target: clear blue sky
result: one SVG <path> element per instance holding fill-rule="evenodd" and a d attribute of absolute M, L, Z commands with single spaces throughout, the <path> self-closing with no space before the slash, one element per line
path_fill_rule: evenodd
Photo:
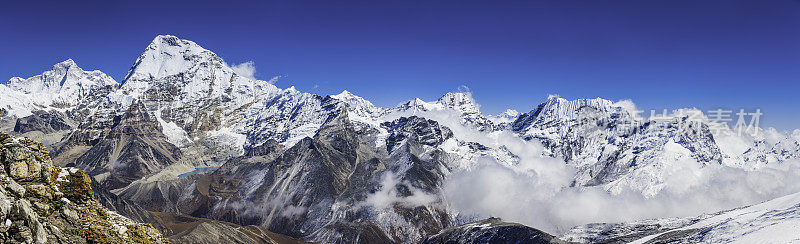
<path fill-rule="evenodd" d="M 385 107 L 415 97 L 431 100 L 462 85 L 470 87 L 485 113 L 497 113 L 508 107 L 529 112 L 549 94 L 558 94 L 568 99 L 601 97 L 614 100 L 633 99 L 643 109 L 694 107 L 705 109 L 763 109 L 762 123 L 784 129 L 800 127 L 800 0 L 635 1 L 456 1 L 448 2 L 418 1 L 282 1 L 259 3 L 220 1 L 205 3 L 194 1 L 108 1 L 88 2 L 64 1 L 6 1 L 0 11 L 0 81 L 15 76 L 29 77 L 40 73 L 57 62 L 72 58 L 83 68 L 102 70 L 119 81 L 146 46 L 156 34 L 171 34 L 194 41 L 220 55 L 230 64 L 254 61 L 260 80 L 281 74 L 278 87 L 296 86 L 299 90 L 321 94 L 334 94 L 346 89 Z"/>

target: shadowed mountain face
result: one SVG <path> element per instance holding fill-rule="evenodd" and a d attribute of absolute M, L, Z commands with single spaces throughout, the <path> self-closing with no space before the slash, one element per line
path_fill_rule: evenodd
<path fill-rule="evenodd" d="M 426 238 L 421 242 L 425 244 L 444 243 L 520 243 L 543 244 L 566 244 L 567 242 L 562 241 L 551 235 L 530 227 L 514 223 L 508 223 L 496 218 L 491 218 L 485 220 L 474 222 L 451 228 L 448 228 L 435 235 Z"/>
<path fill-rule="evenodd" d="M 172 144 L 168 143 L 156 119 L 149 114 L 142 111 L 144 104 L 136 103 L 131 105 L 123 115 L 115 119 L 115 124 L 107 130 L 107 134 L 103 136 L 83 154 L 76 159 L 74 165 L 85 170 L 96 179 L 102 182 L 102 186 L 107 189 L 116 189 L 128 185 L 144 176 L 158 171 L 168 165 L 173 164 L 179 160 L 181 156 L 180 150 Z"/>
<path fill-rule="evenodd" d="M 709 175 L 709 169 L 757 170 L 761 167 L 780 167 L 800 156 L 800 130 L 791 134 L 764 131 L 765 136 L 734 138 L 736 143 L 722 143 L 731 139 L 709 129 L 716 125 L 703 117 L 679 114 L 655 120 L 638 119 L 630 106 L 602 99 L 580 99 L 572 101 L 552 96 L 526 114 L 510 110 L 498 116 L 484 115 L 469 93 L 448 93 L 432 103 L 415 98 L 392 108 L 381 108 L 349 92 L 325 96 L 300 92 L 293 87 L 281 89 L 268 82 L 239 76 L 219 56 L 193 42 L 172 36 L 159 36 L 142 52 L 121 84 L 98 71 L 84 71 L 70 60 L 55 65 L 52 69 L 30 79 L 14 78 L 0 88 L 0 128 L 41 140 L 52 150 L 55 164 L 74 166 L 91 175 L 98 202 L 135 220 L 149 222 L 178 241 L 192 242 L 213 237 L 202 233 L 220 233 L 218 241 L 245 242 L 268 242 L 272 232 L 308 241 L 331 243 L 434 242 L 479 242 L 508 241 L 559 242 L 551 236 L 532 228 L 493 220 L 471 223 L 494 214 L 457 208 L 447 184 L 452 176 L 477 171 L 488 165 L 502 168 L 526 176 L 526 189 L 548 186 L 556 189 L 544 195 L 557 195 L 559 190 L 598 190 L 610 195 L 637 194 L 646 199 L 660 197 L 671 185 L 683 182 L 670 175 L 676 168 L 693 170 L 690 175 Z M 633 240 L 674 226 L 623 225 L 614 233 L 580 240 Z M 193 219 L 178 230 L 166 219 Z M 468 183 L 490 182 L 494 180 L 476 179 Z M 551 182 L 528 182 L 553 178 Z M 775 197 L 773 192 L 759 196 Z"/>
<path fill-rule="evenodd" d="M 190 187 L 191 191 L 178 204 L 182 213 L 239 223 L 261 225 L 272 231 L 293 236 L 332 242 L 348 242 L 359 236 L 368 236 L 377 240 L 407 241 L 409 237 L 422 238 L 452 224 L 452 218 L 437 197 L 432 197 L 431 202 L 421 206 L 407 206 L 397 203 L 376 206 L 363 203 L 373 195 L 391 191 L 391 197 L 402 198 L 426 194 L 435 196 L 443 178 L 440 168 L 442 163 L 435 160 L 421 160 L 427 155 L 415 155 L 413 151 L 425 152 L 417 148 L 421 143 L 432 144 L 441 143 L 442 135 L 430 135 L 426 125 L 437 123 L 417 117 L 403 118 L 391 124 L 395 139 L 390 144 L 395 146 L 391 156 L 409 158 L 401 165 L 391 158 L 386 146 L 375 147 L 369 139 L 377 133 L 362 126 L 355 125 L 347 119 L 347 115 L 344 111 L 322 126 L 314 138 L 305 138 L 286 150 L 274 142 L 266 142 L 256 155 L 247 155 L 231 160 L 214 172 L 195 180 Z M 374 224 L 389 214 L 403 224 L 388 228 Z M 397 177 L 397 184 L 384 185 L 386 177 Z M 448 130 L 442 127 L 435 127 L 440 130 Z"/>

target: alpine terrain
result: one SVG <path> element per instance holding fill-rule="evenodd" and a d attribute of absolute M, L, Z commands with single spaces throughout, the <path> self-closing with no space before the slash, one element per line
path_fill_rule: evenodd
<path fill-rule="evenodd" d="M 70 59 L 32 78 L 13 78 L 0 86 L 0 129 L 13 136 L 0 136 L 6 178 L 0 197 L 0 219 L 0 235 L 10 242 L 92 242 L 91 238 L 145 239 L 149 242 L 200 243 L 531 243 L 800 242 L 798 215 L 800 182 L 795 182 L 800 173 L 800 130 L 782 133 L 771 128 L 741 135 L 714 122 L 697 109 L 684 109 L 659 118 L 642 119 L 631 101 L 610 101 L 601 98 L 569 100 L 552 95 L 526 112 L 510 110 L 498 115 L 483 114 L 470 92 L 450 92 L 431 102 L 416 97 L 393 107 L 380 107 L 348 91 L 333 95 L 307 93 L 239 75 L 223 58 L 191 41 L 164 34 L 155 38 L 133 64 L 124 79 L 118 82 L 100 71 L 85 71 Z M 95 222 L 116 232 L 84 227 Z"/>

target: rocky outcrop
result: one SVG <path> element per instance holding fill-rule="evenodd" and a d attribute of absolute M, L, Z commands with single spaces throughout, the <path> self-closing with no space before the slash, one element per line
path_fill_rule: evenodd
<path fill-rule="evenodd" d="M 137 223 L 105 208 L 94 199 L 90 176 L 75 168 L 60 168 L 54 167 L 47 150 L 42 144 L 23 137 L 15 137 L 0 133 L 0 159 L 3 169 L 0 173 L 0 243 L 164 243 L 169 242 L 160 233 L 149 225 Z"/>
<path fill-rule="evenodd" d="M 93 181 L 91 186 L 93 190 L 95 199 L 106 208 L 127 217 L 136 222 L 143 223 L 148 223 L 161 232 L 165 237 L 173 233 L 170 230 L 161 225 L 157 220 L 156 216 L 138 204 L 135 203 L 130 200 L 123 198 L 101 187 L 96 181 Z"/>
<path fill-rule="evenodd" d="M 34 131 L 39 131 L 43 133 L 51 133 L 63 130 L 70 130 L 73 126 L 65 114 L 57 111 L 48 111 L 38 110 L 33 112 L 33 114 L 22 118 L 17 119 L 14 129 L 14 132 L 19 133 L 24 133 Z"/>
<path fill-rule="evenodd" d="M 422 241 L 423 244 L 450 243 L 520 243 L 543 244 L 563 244 L 567 243 L 549 234 L 533 228 L 520 224 L 505 222 L 498 218 L 490 218 L 485 220 L 474 222 L 451 228 L 446 229 L 435 235 L 429 237 Z"/>

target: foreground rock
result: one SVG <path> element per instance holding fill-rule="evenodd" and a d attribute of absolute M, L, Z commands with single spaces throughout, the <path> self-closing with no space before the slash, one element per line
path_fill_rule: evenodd
<path fill-rule="evenodd" d="M 446 229 L 435 235 L 426 238 L 422 243 L 523 243 L 539 244 L 560 243 L 567 243 L 545 232 L 520 224 L 505 222 L 498 218 L 490 218 L 485 220 L 474 222 L 451 228 Z"/>
<path fill-rule="evenodd" d="M 157 230 L 148 225 L 137 223 L 105 208 L 94 199 L 89 176 L 80 170 L 73 168 L 54 168 L 46 148 L 40 143 L 21 137 L 14 137 L 0 133 L 0 162 L 2 166 L 0 173 L 0 243 L 168 243 Z"/>

